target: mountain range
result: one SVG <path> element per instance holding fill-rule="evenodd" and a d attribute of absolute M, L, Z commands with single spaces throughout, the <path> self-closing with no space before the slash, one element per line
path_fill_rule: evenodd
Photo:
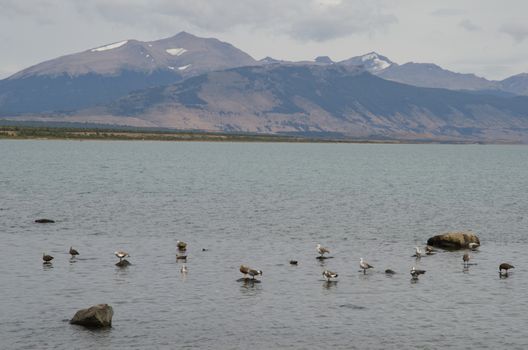
<path fill-rule="evenodd" d="M 435 64 L 410 62 L 400 65 L 375 52 L 337 62 L 324 55 L 312 61 L 292 62 L 267 57 L 259 61 L 233 46 L 215 39 L 199 38 L 184 31 L 172 37 L 150 42 L 127 40 L 64 56 L 32 66 L 0 81 L 0 117 L 16 120 L 30 120 L 96 123 L 211 131 L 273 133 L 305 135 L 328 135 L 339 138 L 527 142 L 528 138 L 528 95 L 528 74 L 524 73 L 499 81 L 491 81 L 472 74 L 462 74 L 443 69 Z"/>

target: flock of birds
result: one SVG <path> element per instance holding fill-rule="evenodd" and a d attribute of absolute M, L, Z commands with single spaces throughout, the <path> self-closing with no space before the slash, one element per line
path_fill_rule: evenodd
<path fill-rule="evenodd" d="M 239 270 L 243 275 L 243 281 L 256 281 L 255 277 L 264 275 L 262 270 L 255 269 L 245 265 L 241 265 Z M 418 259 L 425 255 L 431 255 L 435 253 L 434 247 L 426 246 L 425 248 L 415 247 L 415 254 L 412 256 Z M 187 243 L 179 240 L 176 243 L 179 253 L 176 255 L 176 259 L 186 261 L 187 257 L 185 254 L 187 247 Z M 126 252 L 121 250 L 114 253 L 119 260 L 116 265 L 121 267 L 131 264 L 125 259 L 131 256 Z M 499 275 L 502 277 L 508 277 L 508 270 L 512 269 L 515 267 L 508 263 L 501 263 L 499 266 Z M 328 282 L 334 281 L 338 277 L 338 273 L 325 269 L 322 273 L 323 278 Z M 424 275 L 426 271 L 418 269 L 414 266 L 412 266 L 410 273 L 412 281 L 417 281 L 420 275 Z M 317 243 L 316 250 L 319 254 L 318 259 L 328 259 L 325 255 L 330 253 L 330 250 Z M 375 268 L 362 258 L 360 258 L 359 266 L 365 275 L 369 269 Z M 43 252 L 43 263 L 50 265 L 54 257 Z M 465 268 L 468 267 L 471 256 L 466 252 L 463 256 L 463 263 Z M 69 253 L 73 260 L 79 253 L 77 250 L 70 246 Z M 479 244 L 475 243 L 469 243 L 468 248 L 474 251 L 479 248 Z M 184 275 L 188 272 L 187 266 L 183 264 L 180 270 Z M 290 265 L 296 265 L 299 263 L 295 260 L 290 260 Z M 391 274 L 396 273 L 388 268 L 384 273 Z M 206 252 L 206 249 L 201 250 Z"/>

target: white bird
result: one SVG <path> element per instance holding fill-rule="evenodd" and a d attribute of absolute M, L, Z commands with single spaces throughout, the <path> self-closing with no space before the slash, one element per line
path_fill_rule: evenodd
<path fill-rule="evenodd" d="M 321 244 L 317 244 L 317 248 L 316 246 L 317 252 L 321 255 L 319 256 L 323 256 L 326 253 L 330 253 L 330 251 L 326 248 L 321 246 Z"/>
<path fill-rule="evenodd" d="M 130 256 L 127 252 L 123 251 L 117 251 L 114 253 L 120 260 L 121 262 L 122 260 L 122 259 L 126 257 L 130 257 Z"/>
<path fill-rule="evenodd" d="M 424 274 L 425 274 L 426 271 L 424 270 L 419 270 L 417 269 L 413 266 L 410 272 L 412 279 L 417 280 L 419 275 Z"/>
<path fill-rule="evenodd" d="M 363 258 L 360 258 L 360 268 L 363 269 L 364 274 L 366 274 L 366 270 L 374 267 L 372 266 L 365 261 L 364 262 Z"/>
<path fill-rule="evenodd" d="M 180 268 L 181 273 L 186 274 L 188 270 L 187 269 L 186 265 L 184 264 L 181 268 L 181 270 Z"/>
<path fill-rule="evenodd" d="M 416 246 L 415 248 L 416 254 L 415 254 L 417 258 L 422 258 L 420 257 L 426 253 L 423 250 Z"/>
<path fill-rule="evenodd" d="M 332 278 L 337 278 L 338 276 L 338 274 L 334 272 L 328 270 L 324 270 L 322 273 L 322 275 L 329 283 Z"/>

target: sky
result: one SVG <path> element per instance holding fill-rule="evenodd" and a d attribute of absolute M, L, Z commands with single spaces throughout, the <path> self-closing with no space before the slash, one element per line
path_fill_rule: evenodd
<path fill-rule="evenodd" d="M 528 0 L 448 0 L 438 1 L 416 0 L 165 0 L 0 0 L 0 78 L 4 78 L 24 68 L 52 58 L 127 39 L 149 41 L 172 36 L 182 31 L 205 37 L 214 37 L 232 44 L 259 60 L 267 56 L 287 60 L 309 60 L 319 56 L 329 56 L 336 61 L 375 51 L 397 63 L 414 62 L 435 63 L 446 69 L 464 73 L 472 73 L 495 80 L 528 71 Z"/>

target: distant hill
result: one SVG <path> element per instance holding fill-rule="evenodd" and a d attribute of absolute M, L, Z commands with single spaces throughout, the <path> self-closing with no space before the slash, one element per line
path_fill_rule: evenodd
<path fill-rule="evenodd" d="M 336 65 L 290 65 L 282 64 L 235 68 L 224 71 L 212 72 L 164 87 L 153 88 L 135 92 L 104 107 L 80 111 L 70 117 L 90 119 L 90 115 L 106 116 L 111 120 L 143 121 L 146 125 L 189 130 L 232 131 L 270 133 L 298 133 L 303 134 L 332 133 L 354 138 L 402 138 L 407 139 L 528 141 L 528 97 L 502 97 L 441 89 L 416 87 L 382 79 L 358 68 L 354 70 Z"/>

